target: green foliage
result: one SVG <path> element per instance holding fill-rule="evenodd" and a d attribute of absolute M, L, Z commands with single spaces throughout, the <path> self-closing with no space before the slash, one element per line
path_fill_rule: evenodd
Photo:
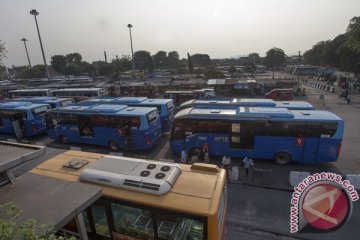
<path fill-rule="evenodd" d="M 65 56 L 61 55 L 55 55 L 51 57 L 51 64 L 55 71 L 59 72 L 60 73 L 65 74 L 65 70 L 67 65 L 67 60 Z"/>
<path fill-rule="evenodd" d="M 347 29 L 347 33 L 349 37 L 348 42 L 348 47 L 354 52 L 358 54 L 360 54 L 360 17 L 355 17 L 351 19 Z"/>
<path fill-rule="evenodd" d="M 360 17 L 353 17 L 350 21 L 345 34 L 341 34 L 336 37 L 332 40 L 324 41 L 319 42 L 313 46 L 310 50 L 306 51 L 303 56 L 306 64 L 326 66 L 330 66 L 338 68 L 341 70 L 348 71 L 356 73 L 360 73 Z"/>
<path fill-rule="evenodd" d="M 224 76 L 220 70 L 216 69 L 216 66 L 211 66 L 207 69 L 209 70 L 205 73 L 205 75 L 208 79 L 212 79 L 223 78 Z"/>
<path fill-rule="evenodd" d="M 248 56 L 248 62 L 254 64 L 252 65 L 257 65 L 261 64 L 261 59 L 258 53 L 250 53 Z"/>
<path fill-rule="evenodd" d="M 167 60 L 167 53 L 164 51 L 158 51 L 153 57 L 154 67 L 158 69 L 159 68 L 164 68 L 166 64 Z"/>
<path fill-rule="evenodd" d="M 265 63 L 266 66 L 271 68 L 273 69 L 279 67 L 283 67 L 285 62 L 285 54 L 283 50 L 275 47 L 274 47 L 266 52 Z"/>
<path fill-rule="evenodd" d="M 135 68 L 139 70 L 149 70 L 150 72 L 154 72 L 153 71 L 154 66 L 152 58 L 149 52 L 147 51 L 141 50 L 134 53 Z"/>
<path fill-rule="evenodd" d="M 195 54 L 191 56 L 191 61 L 192 59 L 193 66 L 200 67 L 209 67 L 211 64 L 210 56 L 207 54 Z"/>
<path fill-rule="evenodd" d="M 16 78 L 22 79 L 39 78 L 45 78 L 46 76 L 45 70 L 45 66 L 43 65 L 36 65 L 30 68 L 28 67 L 24 67 L 16 76 Z"/>
<path fill-rule="evenodd" d="M 230 74 L 233 74 L 237 72 L 237 71 L 234 65 L 231 65 L 228 71 L 229 71 Z"/>
<path fill-rule="evenodd" d="M 66 239 L 55 235 L 53 231 L 53 226 L 50 224 L 46 224 L 38 225 L 35 219 L 30 219 L 20 223 L 16 221 L 22 212 L 17 208 L 15 204 L 11 203 L 8 203 L 0 205 L 0 239 L 9 240 L 17 239 L 36 240 L 47 240 L 45 239 L 55 240 Z"/>
<path fill-rule="evenodd" d="M 179 59 L 179 55 L 177 51 L 172 51 L 168 53 L 167 61 L 167 65 L 169 69 L 170 68 L 174 69 L 178 67 L 179 65 L 180 60 Z"/>

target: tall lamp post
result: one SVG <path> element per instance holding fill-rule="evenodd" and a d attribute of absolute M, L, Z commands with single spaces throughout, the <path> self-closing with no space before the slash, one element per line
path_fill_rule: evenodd
<path fill-rule="evenodd" d="M 131 30 L 132 26 L 133 25 L 129 24 L 126 26 L 129 28 L 130 36 L 131 49 L 132 57 L 132 64 L 133 76 L 135 76 L 135 65 L 133 51 L 132 37 Z"/>
<path fill-rule="evenodd" d="M 45 67 L 48 80 L 50 80 L 50 75 L 47 65 L 45 56 L 42 43 L 39 29 L 36 16 L 40 13 L 38 12 L 34 9 L 33 8 L 30 12 L 31 15 L 34 15 L 35 20 L 38 34 L 40 45 L 42 53 L 44 63 Z"/>
<path fill-rule="evenodd" d="M 28 52 L 26 44 L 26 41 L 29 41 L 25 38 L 21 38 L 23 39 L 19 39 L 24 42 L 24 44 L 26 52 L 29 65 L 30 69 L 31 68 L 31 64 Z"/>

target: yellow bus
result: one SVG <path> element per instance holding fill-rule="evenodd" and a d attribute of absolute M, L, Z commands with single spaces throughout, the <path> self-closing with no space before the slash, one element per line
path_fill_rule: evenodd
<path fill-rule="evenodd" d="M 88 239 L 136 240 L 145 239 L 204 240 L 224 239 L 225 231 L 225 218 L 227 205 L 226 172 L 215 165 L 198 163 L 191 165 L 179 164 L 91 153 L 71 150 L 50 159 L 33 169 L 32 173 L 43 175 L 73 182 L 81 181 L 101 186 L 103 196 L 83 212 L 83 217 Z M 63 230 L 74 235 L 79 232 L 73 219 Z"/>

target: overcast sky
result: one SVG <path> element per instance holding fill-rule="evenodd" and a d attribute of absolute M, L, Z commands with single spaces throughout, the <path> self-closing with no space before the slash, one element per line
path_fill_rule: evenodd
<path fill-rule="evenodd" d="M 141 50 L 146 50 L 154 54 L 159 50 L 170 51 L 178 51 L 181 58 L 186 57 L 187 51 L 191 54 L 200 53 L 207 53 L 212 58 L 227 58 L 256 52 L 265 57 L 266 51 L 275 46 L 284 50 L 286 54 L 290 55 L 310 49 L 315 43 L 324 40 L 332 39 L 345 31 L 350 19 L 355 16 L 360 16 L 360 0 L 101 0 L 0 0 L 0 39 L 4 42 L 8 53 L 5 62 L 6 66 L 27 64 L 25 49 L 20 39 L 24 37 L 28 39 L 27 45 L 32 65 L 43 63 L 34 17 L 28 13 L 32 9 L 36 9 L 40 13 L 37 17 L 46 57 L 48 64 L 53 55 L 59 54 L 63 55 L 74 52 L 79 52 L 85 61 L 91 62 L 104 59 L 104 49 L 111 60 L 118 55 L 131 55 L 128 22 L 133 25 L 132 31 L 134 51 Z"/>

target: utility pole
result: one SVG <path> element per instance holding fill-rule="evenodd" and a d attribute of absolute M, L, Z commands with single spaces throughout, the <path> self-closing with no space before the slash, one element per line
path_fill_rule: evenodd
<path fill-rule="evenodd" d="M 31 68 L 31 64 L 28 52 L 26 44 L 26 41 L 29 41 L 25 38 L 23 38 L 19 40 L 24 42 L 24 44 L 26 52 L 29 65 L 30 69 Z"/>
<path fill-rule="evenodd" d="M 37 10 L 33 9 L 30 12 L 30 14 L 34 16 L 36 24 L 39 40 L 41 48 L 43 59 L 45 67 L 48 80 L 49 81 L 50 79 L 50 75 L 46 61 L 46 60 L 43 47 L 42 43 L 39 29 L 37 20 L 36 16 L 39 15 L 39 11 L 38 13 Z"/>
<path fill-rule="evenodd" d="M 132 37 L 131 30 L 132 26 L 133 25 L 129 24 L 126 26 L 129 28 L 130 36 L 131 47 L 132 59 L 132 65 L 133 75 L 135 78 L 135 65 L 133 51 Z"/>
<path fill-rule="evenodd" d="M 106 64 L 107 62 L 107 55 L 105 50 L 104 52 L 104 56 Z"/>

